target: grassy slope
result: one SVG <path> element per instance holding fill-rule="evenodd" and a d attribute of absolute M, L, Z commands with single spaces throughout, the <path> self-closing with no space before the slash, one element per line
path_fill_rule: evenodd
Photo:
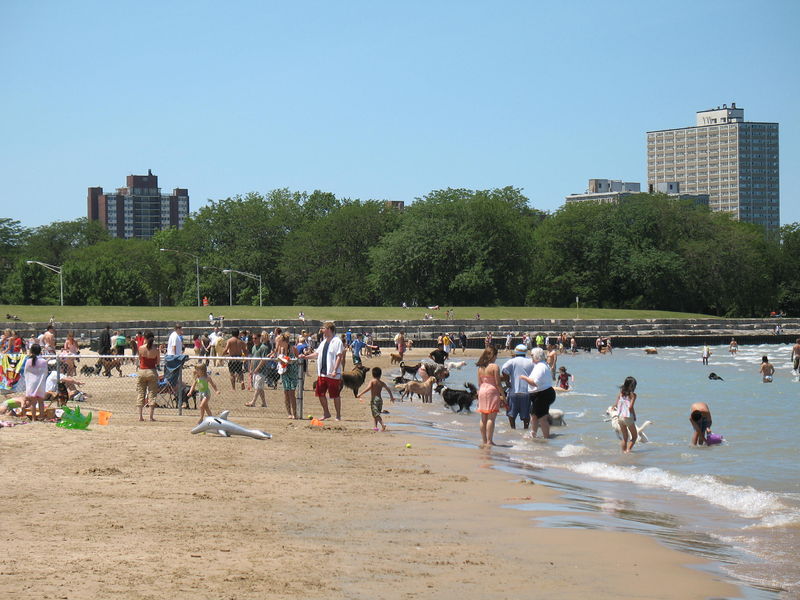
<path fill-rule="evenodd" d="M 217 315 L 224 315 L 226 319 L 274 319 L 285 320 L 296 319 L 299 311 L 304 311 L 306 319 L 357 320 L 421 320 L 427 311 L 437 319 L 445 319 L 446 306 L 435 312 L 424 307 L 405 309 L 398 307 L 342 307 L 274 306 L 256 307 L 246 306 L 178 307 L 152 307 L 104 306 L 100 307 L 0 305 L 0 322 L 4 322 L 6 313 L 18 316 L 22 321 L 31 322 L 48 321 L 52 315 L 59 322 L 160 320 L 206 320 L 210 311 Z M 710 315 L 639 310 L 588 309 L 536 307 L 455 307 L 454 319 L 471 319 L 479 312 L 482 319 L 635 319 L 658 318 L 710 318 Z"/>

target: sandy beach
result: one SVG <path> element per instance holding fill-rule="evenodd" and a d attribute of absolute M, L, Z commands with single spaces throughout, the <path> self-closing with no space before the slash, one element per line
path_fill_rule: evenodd
<path fill-rule="evenodd" d="M 65 431 L 48 422 L 0 429 L 4 478 L 1 513 L 5 554 L 0 574 L 0 596 L 19 598 L 331 598 L 628 598 L 699 599 L 737 596 L 737 588 L 689 565 L 701 562 L 695 557 L 674 551 L 646 536 L 580 529 L 548 529 L 534 526 L 531 513 L 501 507 L 506 504 L 555 501 L 555 492 L 491 468 L 490 451 L 453 447 L 407 431 L 387 414 L 388 432 L 373 432 L 368 403 L 344 395 L 343 421 L 319 426 L 243 410 L 236 400 L 235 421 L 273 433 L 271 441 L 189 434 L 197 416 L 159 410 L 156 423 L 139 423 L 133 410 L 116 412 L 108 426 L 93 425 L 89 431 Z M 319 414 L 318 402 L 307 392 L 305 413 Z M 390 369 L 387 351 L 366 364 Z M 427 356 L 427 350 L 414 350 L 412 358 Z M 280 402 L 278 392 L 270 392 L 271 402 Z M 230 408 L 218 400 L 214 409 Z"/>

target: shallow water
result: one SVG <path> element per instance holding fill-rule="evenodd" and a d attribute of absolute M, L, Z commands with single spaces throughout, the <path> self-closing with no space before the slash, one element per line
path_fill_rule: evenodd
<path fill-rule="evenodd" d="M 552 527 L 598 527 L 645 532 L 671 545 L 716 561 L 738 581 L 748 584 L 746 598 L 800 597 L 800 481 L 797 401 L 800 396 L 800 384 L 791 370 L 789 345 L 741 346 L 737 355 L 731 356 L 725 347 L 713 347 L 709 366 L 701 365 L 700 348 L 660 347 L 657 355 L 645 355 L 642 349 L 617 350 L 610 356 L 595 353 L 561 356 L 559 360 L 575 378 L 574 391 L 559 394 L 554 407 L 564 411 L 567 427 L 551 429 L 555 435 L 551 440 L 525 440 L 520 429 L 511 430 L 504 415 L 498 417 L 495 441 L 503 446 L 491 450 L 498 468 L 524 475 L 560 490 L 564 501 L 559 514 L 540 517 L 538 523 Z M 455 414 L 443 406 L 437 395 L 433 404 L 394 405 L 392 421 L 402 416 L 421 431 L 464 446 L 479 443 L 478 414 Z M 630 374 L 638 380 L 636 410 L 639 424 L 651 420 L 646 432 L 650 442 L 637 444 L 632 454 L 622 455 L 616 436 L 605 418 L 604 409 L 615 402 L 619 384 Z M 692 448 L 688 408 L 695 401 L 707 401 L 713 415 L 713 430 L 726 438 L 722 445 Z M 774 383 L 762 384 L 758 371 L 761 355 L 768 355 L 777 369 Z M 451 388 L 477 379 L 473 362 L 460 371 L 454 371 L 447 383 Z M 711 371 L 721 376 L 723 381 L 708 380 Z M 548 510 L 522 505 L 519 510 Z"/>

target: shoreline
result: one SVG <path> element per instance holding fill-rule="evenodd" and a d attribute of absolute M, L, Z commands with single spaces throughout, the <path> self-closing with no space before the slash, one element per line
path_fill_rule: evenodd
<path fill-rule="evenodd" d="M 195 418 L 158 410 L 156 423 L 139 425 L 133 412 L 117 411 L 108 427 L 95 426 L 89 431 L 65 431 L 48 424 L 27 425 L 0 431 L 6 462 L 26 465 L 9 478 L 3 509 L 8 558 L 0 575 L 0 585 L 11 594 L 64 597 L 179 598 L 261 597 L 284 598 L 444 598 L 549 596 L 554 598 L 619 597 L 679 599 L 741 596 L 736 585 L 689 565 L 710 564 L 696 556 L 676 551 L 645 535 L 575 529 L 549 529 L 531 523 L 539 513 L 502 507 L 515 502 L 558 502 L 558 493 L 492 468 L 491 452 L 455 447 L 416 434 L 387 417 L 388 433 L 372 432 L 369 405 L 344 396 L 344 421 L 314 428 L 307 422 L 265 417 L 236 408 L 234 421 L 271 432 L 275 438 L 265 441 L 189 434 Z M 317 400 L 307 395 L 305 413 L 318 412 Z M 214 400 L 214 409 L 227 408 L 224 396 Z M 367 361 L 389 369 L 388 353 L 381 361 Z"/>

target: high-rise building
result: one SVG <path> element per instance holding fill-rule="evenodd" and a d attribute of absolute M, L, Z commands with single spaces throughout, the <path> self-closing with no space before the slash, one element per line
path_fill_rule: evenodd
<path fill-rule="evenodd" d="M 150 239 L 157 231 L 173 227 L 182 228 L 185 220 L 189 213 L 189 201 L 188 188 L 175 188 L 171 195 L 162 194 L 158 184 L 158 177 L 149 170 L 147 175 L 127 175 L 127 187 L 118 188 L 115 193 L 105 194 L 102 187 L 88 187 L 88 219 L 101 222 L 108 230 L 112 237 Z"/>
<path fill-rule="evenodd" d="M 726 106 L 697 112 L 696 126 L 647 132 L 648 190 L 654 192 L 668 182 L 678 182 L 681 192 L 689 194 L 708 194 L 710 210 L 730 212 L 737 220 L 759 224 L 772 231 L 780 227 L 779 182 L 779 144 L 777 123 L 744 121 L 744 110 L 733 103 L 730 108 Z"/>

